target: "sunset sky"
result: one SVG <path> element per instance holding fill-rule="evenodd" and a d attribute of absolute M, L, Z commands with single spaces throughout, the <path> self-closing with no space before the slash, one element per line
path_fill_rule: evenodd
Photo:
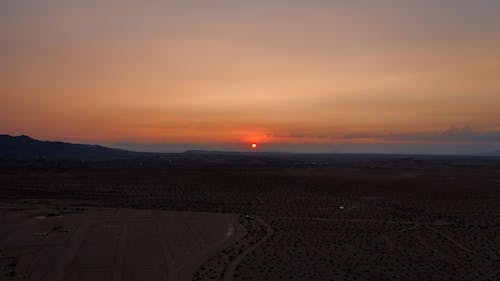
<path fill-rule="evenodd" d="M 101 144 L 145 150 L 181 150 L 185 148 L 244 149 L 255 141 L 263 150 L 331 152 L 381 152 L 452 153 L 500 149 L 500 0 L 424 0 L 330 1 L 324 0 L 180 1 L 16 0 L 0 2 L 0 134 L 27 135 L 42 139 Z"/>

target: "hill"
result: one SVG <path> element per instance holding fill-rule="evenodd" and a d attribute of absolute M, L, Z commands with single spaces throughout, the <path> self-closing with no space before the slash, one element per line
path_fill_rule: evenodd
<path fill-rule="evenodd" d="M 49 158 L 62 158 L 69 159 L 73 158 L 78 159 L 101 159 L 134 157 L 138 153 L 122 150 L 109 148 L 97 145 L 77 144 L 54 141 L 40 141 L 24 135 L 20 136 L 0 135 L 0 158 L 23 159 L 38 158 L 42 157 Z"/>

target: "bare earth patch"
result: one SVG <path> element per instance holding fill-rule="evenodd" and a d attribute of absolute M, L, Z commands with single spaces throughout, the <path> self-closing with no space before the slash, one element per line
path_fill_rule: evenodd
<path fill-rule="evenodd" d="M 0 251 L 1 280 L 131 280 L 191 280 L 194 271 L 206 260 L 245 235 L 245 230 L 238 222 L 238 215 L 230 214 L 205 213 L 101 208 L 82 209 L 76 208 L 56 211 L 45 209 L 34 208 L 25 210 L 2 210 L 0 218 Z"/>

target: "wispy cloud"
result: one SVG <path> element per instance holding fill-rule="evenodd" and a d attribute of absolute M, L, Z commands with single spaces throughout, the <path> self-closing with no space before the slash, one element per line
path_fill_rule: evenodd
<path fill-rule="evenodd" d="M 419 142 L 452 143 L 500 143 L 500 131 L 487 131 L 483 132 L 474 130 L 469 126 L 465 126 L 461 127 L 454 127 L 441 131 L 428 131 L 412 133 L 393 133 L 371 134 L 351 134 L 342 136 L 341 138 L 353 140 L 360 139 L 371 139 L 402 142 Z"/>
<path fill-rule="evenodd" d="M 316 139 L 329 141 L 356 142 L 362 141 L 365 142 L 387 142 L 410 143 L 496 143 L 500 143 L 500 131 L 496 130 L 482 131 L 475 130 L 467 125 L 462 126 L 453 126 L 447 129 L 443 130 L 425 131 L 405 133 L 396 133 L 392 132 L 380 133 L 366 133 L 362 132 L 358 133 L 342 134 L 328 134 L 300 133 L 294 132 L 286 134 L 279 134 L 267 133 L 268 137 L 276 138 L 305 139 L 315 140 Z"/>

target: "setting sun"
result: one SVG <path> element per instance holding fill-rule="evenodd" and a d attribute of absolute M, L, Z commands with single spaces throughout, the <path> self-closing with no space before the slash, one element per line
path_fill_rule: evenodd
<path fill-rule="evenodd" d="M 250 0 L 92 0 L 82 1 L 0 0 L 0 222 L 0 280 L 14 280 L 17 276 L 86 281 L 111 279 L 144 280 L 312 280 L 457 280 L 500 281 L 500 234 L 500 184 L 500 0 Z"/>

